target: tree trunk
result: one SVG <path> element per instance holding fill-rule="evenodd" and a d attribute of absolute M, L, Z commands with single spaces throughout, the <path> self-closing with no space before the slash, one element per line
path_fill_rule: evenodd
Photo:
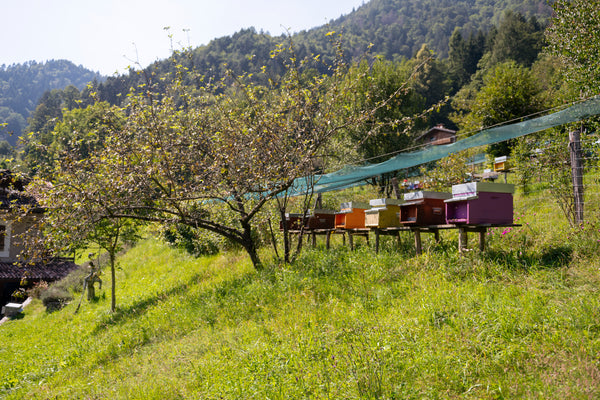
<path fill-rule="evenodd" d="M 243 245 L 244 248 L 248 254 L 250 258 L 255 269 L 258 271 L 263 269 L 263 266 L 258 255 L 256 247 L 254 241 L 250 240 L 251 241 L 245 241 Z"/>
<path fill-rule="evenodd" d="M 262 264 L 258 255 L 256 244 L 252 236 L 251 226 L 246 222 L 242 222 L 243 232 L 243 237 L 241 241 L 241 244 L 244 248 L 248 254 L 251 260 L 253 265 L 256 270 L 262 270 L 263 268 Z"/>
<path fill-rule="evenodd" d="M 115 313 L 116 307 L 116 277 L 115 256 L 116 256 L 114 251 L 111 251 L 110 253 L 109 251 L 111 270 L 111 312 Z"/>
<path fill-rule="evenodd" d="M 284 260 L 285 264 L 290 262 L 290 256 L 291 250 L 290 241 L 289 228 L 287 224 L 285 212 L 285 208 L 280 208 L 280 217 L 282 222 L 283 232 L 284 254 Z"/>

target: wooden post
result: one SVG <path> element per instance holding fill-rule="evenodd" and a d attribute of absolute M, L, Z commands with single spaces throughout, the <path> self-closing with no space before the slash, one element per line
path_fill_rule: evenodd
<path fill-rule="evenodd" d="M 379 229 L 376 228 L 374 231 L 375 231 L 375 248 L 377 254 L 379 250 L 380 237 L 380 233 Z"/>
<path fill-rule="evenodd" d="M 320 193 L 318 193 L 316 198 L 315 200 L 314 207 L 312 208 L 317 209 L 321 209 L 322 207 L 322 194 Z"/>
<path fill-rule="evenodd" d="M 459 252 L 462 253 L 467 249 L 467 239 L 468 241 L 467 233 L 466 229 L 464 227 L 460 227 L 459 230 Z"/>
<path fill-rule="evenodd" d="M 352 250 L 354 249 L 353 240 L 353 236 L 351 231 L 348 231 L 348 239 L 351 251 Z"/>
<path fill-rule="evenodd" d="M 481 230 L 479 230 L 479 250 L 482 252 L 484 252 L 485 248 L 485 238 L 487 230 L 487 228 L 481 228 Z"/>
<path fill-rule="evenodd" d="M 578 225 L 584 222 L 584 197 L 582 153 L 581 149 L 580 136 L 581 130 L 576 130 L 569 133 L 569 149 L 572 172 L 572 176 L 574 199 L 574 205 L 575 221 Z"/>
<path fill-rule="evenodd" d="M 418 229 L 414 229 L 413 231 L 414 235 L 415 245 L 416 254 L 418 255 L 422 254 L 422 246 L 420 230 Z"/>
<path fill-rule="evenodd" d="M 394 192 L 395 195 L 397 199 L 401 199 L 402 194 L 399 188 L 398 181 L 396 177 L 393 177 L 391 180 L 392 185 Z"/>

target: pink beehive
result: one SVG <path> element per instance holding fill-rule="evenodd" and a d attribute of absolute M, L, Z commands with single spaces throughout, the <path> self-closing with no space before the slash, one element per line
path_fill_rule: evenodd
<path fill-rule="evenodd" d="M 514 185 L 500 183 L 478 182 L 466 183 L 452 186 L 452 199 L 445 200 L 446 222 L 450 224 L 512 224 L 513 220 L 513 199 Z"/>

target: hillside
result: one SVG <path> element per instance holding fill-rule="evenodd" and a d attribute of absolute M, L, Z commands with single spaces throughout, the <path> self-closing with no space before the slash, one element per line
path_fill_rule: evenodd
<path fill-rule="evenodd" d="M 480 31 L 487 32 L 500 21 L 506 10 L 512 10 L 529 17 L 535 16 L 541 21 L 548 20 L 551 10 L 544 0 L 483 0 L 479 1 L 467 0 L 454 1 L 446 0 L 372 0 L 347 15 L 332 21 L 328 25 L 292 34 L 298 56 L 302 57 L 312 54 L 319 54 L 326 60 L 331 59 L 333 50 L 325 34 L 331 30 L 343 32 L 345 50 L 348 55 L 356 57 L 364 54 L 371 43 L 371 53 L 392 60 L 413 57 L 424 42 L 442 58 L 447 57 L 449 39 L 457 27 L 466 35 Z M 45 91 L 64 88 L 70 84 L 80 89 L 93 80 L 103 81 L 97 88 L 101 99 L 117 105 L 121 100 L 121 95 L 142 78 L 134 73 L 108 78 L 105 82 L 98 74 L 64 60 L 54 60 L 43 63 L 32 62 L 20 65 L 4 66 L 0 67 L 0 122 L 9 124 L 0 136 L 14 145 L 27 124 L 27 120 Z M 195 49 L 181 61 L 188 63 L 207 76 L 222 76 L 225 64 L 237 73 L 256 73 L 263 65 L 268 64 L 270 53 L 283 39 L 250 28 L 242 30 L 231 35 L 215 39 L 208 44 Z M 172 70 L 172 60 L 163 60 L 152 65 L 162 74 Z M 277 66 L 272 64 L 274 74 L 278 71 Z"/>
<path fill-rule="evenodd" d="M 547 21 L 552 12 L 545 0 L 483 0 L 479 1 L 467 0 L 452 1 L 448 0 L 372 0 L 348 14 L 332 21 L 327 25 L 292 34 L 292 39 L 298 58 L 319 54 L 324 61 L 322 73 L 327 73 L 326 64 L 331 61 L 335 50 L 326 34 L 331 31 L 342 33 L 344 52 L 353 58 L 363 56 L 372 43 L 371 55 L 380 55 L 389 60 L 413 57 L 422 45 L 426 44 L 442 58 L 447 57 L 450 38 L 456 28 L 460 29 L 466 37 L 479 31 L 486 33 L 500 21 L 508 9 L 517 12 L 528 18 L 535 17 L 541 22 Z M 238 74 L 257 73 L 263 65 L 268 65 L 274 74 L 284 70 L 270 60 L 270 53 L 285 39 L 249 28 L 214 40 L 209 43 L 177 56 L 179 62 L 196 69 L 207 77 L 222 77 L 226 67 Z M 110 102 L 117 102 L 122 91 L 130 88 L 140 77 L 132 73 L 109 78 L 98 89 L 101 98 Z M 169 59 L 157 62 L 151 66 L 159 73 L 166 73 L 172 70 L 173 61 Z"/>
<path fill-rule="evenodd" d="M 6 345 L 0 348 L 0 396 L 9 399 L 87 399 L 346 398 L 456 398 L 479 399 L 516 398 L 598 398 L 600 385 L 597 358 L 600 335 L 598 312 L 600 308 L 596 227 L 590 226 L 570 233 L 570 241 L 564 242 L 564 232 L 569 230 L 545 190 L 538 190 L 532 195 L 516 199 L 516 219 L 523 227 L 489 236 L 487 252 L 457 255 L 455 233 L 445 231 L 441 245 L 426 240 L 426 253 L 416 258 L 410 236 L 403 237 L 400 247 L 389 237 L 378 255 L 362 241 L 354 253 L 336 240 L 331 251 L 306 249 L 293 265 L 270 264 L 263 272 L 255 272 L 247 258 L 234 252 L 195 259 L 149 238 L 119 258 L 117 313 L 109 314 L 108 275 L 96 302 L 83 302 L 80 313 L 73 315 L 78 299 L 59 312 L 47 313 L 36 299 L 21 318 L 0 326 L 0 337 Z M 599 202 L 595 192 L 590 204 Z"/>
<path fill-rule="evenodd" d="M 27 119 L 35 108 L 40 97 L 47 91 L 55 89 L 63 89 L 71 84 L 81 91 L 89 82 L 103 79 L 99 74 L 65 60 L 52 60 L 40 63 L 33 61 L 22 64 L 4 65 L 0 66 L 0 123 L 8 123 L 6 127 L 0 131 L 0 140 L 8 140 L 12 145 L 16 144 L 17 139 L 22 133 L 27 124 Z"/>
<path fill-rule="evenodd" d="M 422 45 L 426 44 L 442 58 L 447 57 L 449 40 L 454 30 L 458 28 L 466 35 L 480 31 L 486 32 L 499 23 L 505 12 L 509 10 L 520 13 L 528 18 L 535 17 L 541 21 L 549 20 L 551 9 L 545 0 L 526 0 L 522 1 L 506 0 L 373 0 L 349 14 L 331 22 L 326 26 L 303 32 L 298 35 L 300 42 L 320 42 L 328 30 L 342 31 L 347 42 L 348 50 L 351 54 L 358 55 L 362 54 L 370 43 L 373 45 L 371 51 L 390 60 L 413 57 Z"/>
<path fill-rule="evenodd" d="M 534 16 L 541 21 L 547 20 L 551 14 L 551 9 L 545 0 L 528 0 L 524 1 L 504 0 L 486 0 L 482 1 L 462 0 L 455 1 L 445 0 L 372 0 L 348 14 L 332 21 L 327 25 L 300 32 L 293 35 L 293 40 L 299 55 L 319 54 L 325 57 L 331 56 L 332 49 L 328 45 L 327 32 L 334 31 L 343 33 L 345 50 L 352 56 L 361 56 L 372 43 L 371 52 L 390 60 L 413 57 L 422 45 L 426 44 L 442 58 L 447 57 L 449 40 L 454 30 L 458 28 L 466 35 L 480 31 L 487 32 L 493 26 L 497 25 L 507 10 L 515 11 L 529 18 Z M 276 43 L 282 40 L 252 29 L 245 29 L 230 36 L 213 40 L 207 45 L 194 49 L 194 65 L 204 72 L 219 70 L 224 62 L 236 72 L 253 72 L 262 66 Z"/>

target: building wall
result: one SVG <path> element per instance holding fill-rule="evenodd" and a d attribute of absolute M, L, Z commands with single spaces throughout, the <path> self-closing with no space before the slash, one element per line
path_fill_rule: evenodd
<path fill-rule="evenodd" d="M 39 233 L 34 227 L 35 217 L 28 216 L 18 220 L 9 218 L 7 215 L 0 219 L 0 261 L 5 262 L 15 262 L 19 253 L 23 250 L 24 246 L 22 240 L 19 236 L 26 232 L 29 235 L 38 235 Z M 4 232 L 2 232 L 1 227 L 4 227 Z"/>

